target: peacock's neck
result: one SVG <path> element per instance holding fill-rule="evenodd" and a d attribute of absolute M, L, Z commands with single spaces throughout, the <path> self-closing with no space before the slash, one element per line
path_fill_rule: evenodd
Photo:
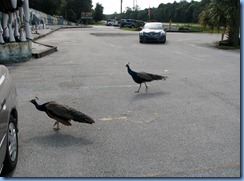
<path fill-rule="evenodd" d="M 126 68 L 128 69 L 128 73 L 132 76 L 136 74 L 135 72 L 131 70 L 129 66 Z"/>
<path fill-rule="evenodd" d="M 36 109 L 38 109 L 40 111 L 45 111 L 44 106 L 40 105 L 36 102 L 32 103 L 35 105 Z"/>

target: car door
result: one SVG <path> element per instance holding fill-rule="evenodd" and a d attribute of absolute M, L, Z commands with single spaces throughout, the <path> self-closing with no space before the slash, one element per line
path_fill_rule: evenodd
<path fill-rule="evenodd" d="M 9 74 L 7 69 L 6 68 L 6 67 L 0 65 L 0 168 L 1 170 L 1 165 L 4 159 L 5 154 L 6 150 L 6 144 L 7 132 L 7 128 L 9 117 L 7 116 L 9 116 L 6 104 L 7 104 L 7 100 L 9 93 L 9 89 L 11 88 L 10 84 L 11 82 L 9 79 Z"/>

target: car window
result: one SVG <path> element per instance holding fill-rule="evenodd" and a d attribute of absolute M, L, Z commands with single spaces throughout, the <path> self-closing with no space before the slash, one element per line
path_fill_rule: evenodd
<path fill-rule="evenodd" d="M 163 28 L 162 24 L 153 24 L 149 23 L 151 24 L 145 24 L 144 28 L 147 29 L 163 29 Z"/>

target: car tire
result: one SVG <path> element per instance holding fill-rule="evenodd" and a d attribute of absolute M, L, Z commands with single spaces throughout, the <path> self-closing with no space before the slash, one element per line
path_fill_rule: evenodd
<path fill-rule="evenodd" d="M 18 132 L 16 119 L 11 115 L 10 118 L 8 126 L 7 143 L 6 156 L 5 154 L 4 166 L 2 172 L 2 174 L 7 174 L 13 170 L 16 167 L 18 158 Z"/>
<path fill-rule="evenodd" d="M 165 36 L 162 42 L 164 45 L 166 41 L 166 38 Z"/>

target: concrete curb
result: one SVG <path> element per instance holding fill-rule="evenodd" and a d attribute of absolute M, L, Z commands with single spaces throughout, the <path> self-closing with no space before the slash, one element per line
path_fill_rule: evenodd
<path fill-rule="evenodd" d="M 61 29 L 76 28 L 90 28 L 93 26 L 63 26 L 58 28 L 57 28 L 45 34 L 43 34 L 34 38 L 32 41 L 34 43 L 45 47 L 47 49 L 39 52 L 32 53 L 32 57 L 37 59 L 40 58 L 41 58 L 57 51 L 57 47 L 49 45 L 43 44 L 35 41 L 49 35 L 52 33 L 53 33 Z"/>
<path fill-rule="evenodd" d="M 34 53 L 32 53 L 32 57 L 37 59 L 40 58 L 44 57 L 44 56 L 48 55 L 57 51 L 57 47 L 44 44 L 38 42 L 32 41 L 34 43 L 48 48 L 46 50 Z"/>
<path fill-rule="evenodd" d="M 45 34 L 43 34 L 39 36 L 33 38 L 34 41 L 44 37 L 51 34 L 52 33 L 61 29 L 63 28 L 61 27 L 58 28 L 53 30 L 52 30 L 49 32 Z"/>

